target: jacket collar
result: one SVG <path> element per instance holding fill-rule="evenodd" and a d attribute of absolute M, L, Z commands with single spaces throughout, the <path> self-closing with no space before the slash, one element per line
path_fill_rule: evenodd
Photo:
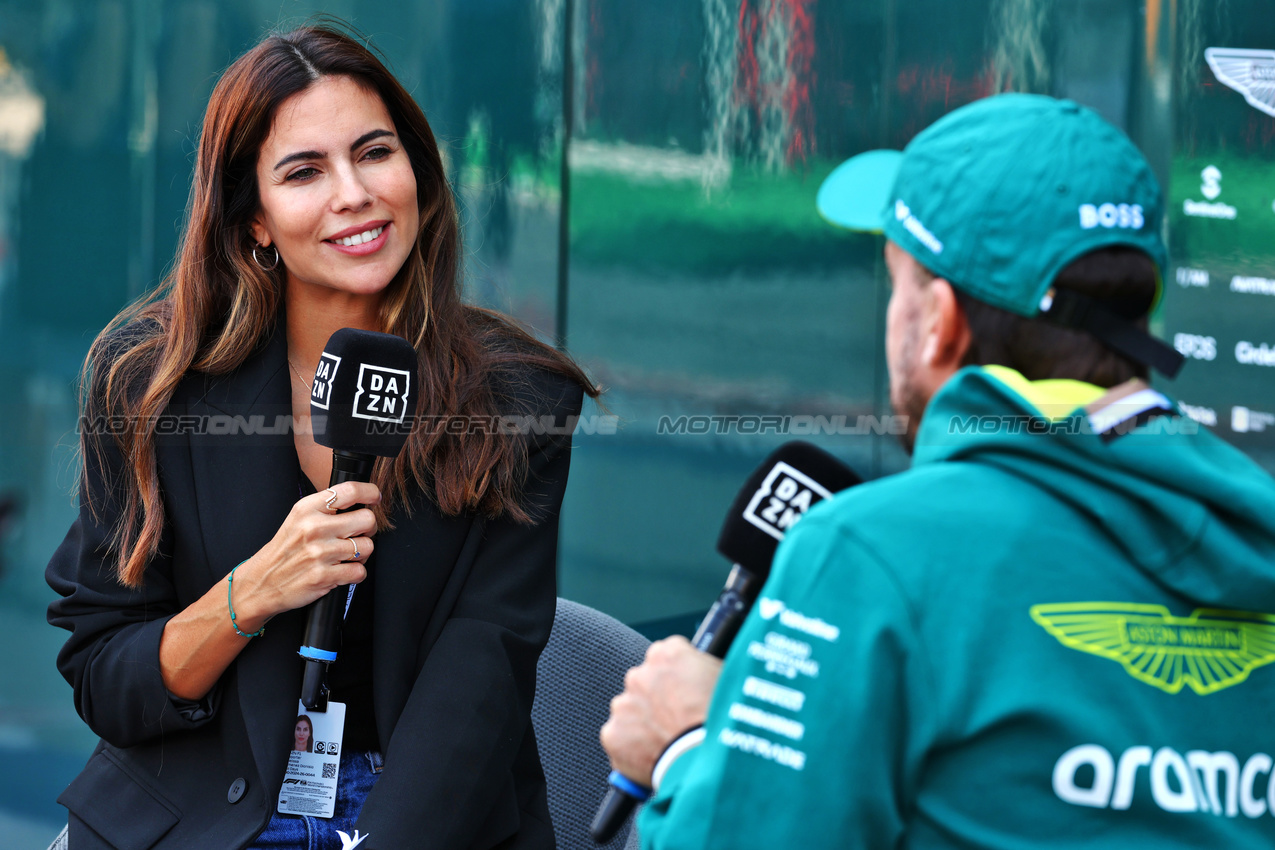
<path fill-rule="evenodd" d="M 283 319 L 268 338 L 239 369 L 227 375 L 202 377 L 189 412 L 203 416 L 210 433 L 191 436 L 191 460 L 205 555 L 207 587 L 216 583 L 237 564 L 254 554 L 275 535 L 300 494 L 301 471 L 292 434 L 291 381 Z M 418 493 L 411 517 L 401 507 L 392 514 L 394 529 L 377 535 L 376 551 L 368 568 L 378 572 L 373 589 L 374 705 L 383 747 L 409 697 L 423 658 L 436 638 L 462 587 L 452 569 L 479 540 L 470 517 L 443 518 L 428 498 Z M 301 667 L 297 654 L 303 636 L 307 612 L 302 609 L 279 614 L 269 622 L 265 636 L 251 641 L 232 666 L 244 719 L 259 773 L 268 784 L 280 782 L 286 767 L 295 708 L 301 691 Z"/>
<path fill-rule="evenodd" d="M 271 334 L 237 370 L 226 375 L 204 377 L 202 395 L 191 405 L 191 412 L 201 417 L 206 433 L 191 435 L 191 462 L 210 587 L 273 538 L 298 497 L 301 472 L 293 441 L 291 391 L 284 323 L 280 319 Z M 283 776 L 289 745 L 287 738 L 292 722 L 291 710 L 300 695 L 300 667 L 296 654 L 304 633 L 305 610 L 282 613 L 268 623 L 265 636 L 252 640 L 238 658 L 233 668 L 243 715 L 256 762 L 263 777 Z"/>

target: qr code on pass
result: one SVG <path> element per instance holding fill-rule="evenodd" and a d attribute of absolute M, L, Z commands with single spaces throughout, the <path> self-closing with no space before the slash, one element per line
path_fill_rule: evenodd
<path fill-rule="evenodd" d="M 337 772 L 337 763 L 324 763 L 322 766 L 322 778 L 327 779 L 335 779 Z"/>

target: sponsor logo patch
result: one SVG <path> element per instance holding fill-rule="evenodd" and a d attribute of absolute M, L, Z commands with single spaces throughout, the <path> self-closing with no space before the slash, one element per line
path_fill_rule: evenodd
<path fill-rule="evenodd" d="M 764 619 L 768 621 L 772 619 L 786 607 L 782 600 L 761 597 L 758 602 L 760 616 Z"/>
<path fill-rule="evenodd" d="M 1111 203 L 1104 203 L 1100 205 L 1082 204 L 1078 209 L 1081 229 L 1092 229 L 1096 227 L 1141 230 L 1145 223 L 1144 208 L 1139 204 Z"/>
<path fill-rule="evenodd" d="M 911 211 L 909 207 L 900 199 L 895 200 L 895 215 L 897 220 L 901 222 L 906 230 L 910 233 L 927 248 L 936 255 L 942 254 L 944 244 L 932 234 Z"/>
<path fill-rule="evenodd" d="M 1188 686 L 1198 695 L 1208 695 L 1244 682 L 1252 670 L 1275 661 L 1275 615 L 1218 609 L 1197 609 L 1188 617 L 1175 617 L 1163 605 L 1109 602 L 1080 602 L 1035 605 L 1030 608 L 1031 618 L 1066 647 L 1118 662 L 1133 678 L 1173 695 Z"/>
<path fill-rule="evenodd" d="M 770 621 L 778 615 L 783 626 L 830 642 L 834 642 L 839 638 L 840 628 L 819 618 L 808 616 L 788 608 L 782 600 L 762 596 L 757 602 L 758 612 L 763 620 Z"/>
<path fill-rule="evenodd" d="M 1275 784 L 1270 778 L 1273 762 L 1268 754 L 1258 752 L 1244 761 L 1229 751 L 1190 750 L 1182 754 L 1169 747 L 1133 746 L 1121 753 L 1118 760 L 1103 746 L 1091 743 L 1074 747 L 1061 755 L 1052 770 L 1052 787 L 1058 798 L 1072 805 L 1123 811 L 1132 808 L 1136 791 L 1149 785 L 1152 799 L 1162 811 L 1177 813 L 1209 812 L 1216 816 L 1258 818 L 1275 812 Z M 1144 784 L 1138 782 L 1139 771 L 1145 771 L 1148 782 Z"/>

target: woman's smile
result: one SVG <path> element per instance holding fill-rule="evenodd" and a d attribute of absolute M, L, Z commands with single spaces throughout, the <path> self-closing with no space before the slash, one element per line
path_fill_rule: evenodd
<path fill-rule="evenodd" d="M 388 242 L 389 236 L 387 232 L 390 225 L 387 221 L 371 227 L 361 226 L 350 228 L 345 231 L 324 241 L 331 245 L 342 253 L 351 256 L 364 256 L 374 253 L 379 250 Z"/>

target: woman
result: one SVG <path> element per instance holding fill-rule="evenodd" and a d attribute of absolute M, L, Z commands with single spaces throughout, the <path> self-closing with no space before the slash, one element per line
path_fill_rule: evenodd
<path fill-rule="evenodd" d="M 419 354 L 420 415 L 480 425 L 504 414 L 551 415 L 566 425 L 595 390 L 577 366 L 497 315 L 459 303 L 457 217 L 436 143 L 419 107 L 373 55 L 349 36 L 319 27 L 269 37 L 230 66 L 212 93 L 201 135 L 186 231 L 172 274 L 155 298 L 120 317 L 94 344 L 85 367 L 88 421 L 142 423 L 114 434 L 85 433 L 81 514 L 48 567 L 48 581 L 63 598 L 50 607 L 50 621 L 73 632 L 58 659 L 81 715 L 102 739 L 92 759 L 59 800 L 70 810 L 71 848 L 304 847 L 314 834 L 334 847 L 336 829 L 368 836 L 360 848 L 552 848 L 542 770 L 529 720 L 536 661 L 554 618 L 557 517 L 569 465 L 569 437 L 507 434 L 491 428 L 416 428 L 398 459 L 377 462 L 372 483 L 347 482 L 326 490 L 332 458 L 309 434 L 309 381 L 329 334 L 345 326 L 400 334 Z M 308 603 L 347 583 L 359 583 L 344 626 L 342 651 L 329 676 L 333 700 L 347 705 L 335 816 L 330 821 L 277 813 L 300 690 L 298 650 Z M 295 421 L 288 435 L 247 423 Z"/>
<path fill-rule="evenodd" d="M 313 752 L 313 726 L 308 716 L 304 715 L 299 715 L 295 724 L 294 733 L 293 750 L 301 752 Z"/>

